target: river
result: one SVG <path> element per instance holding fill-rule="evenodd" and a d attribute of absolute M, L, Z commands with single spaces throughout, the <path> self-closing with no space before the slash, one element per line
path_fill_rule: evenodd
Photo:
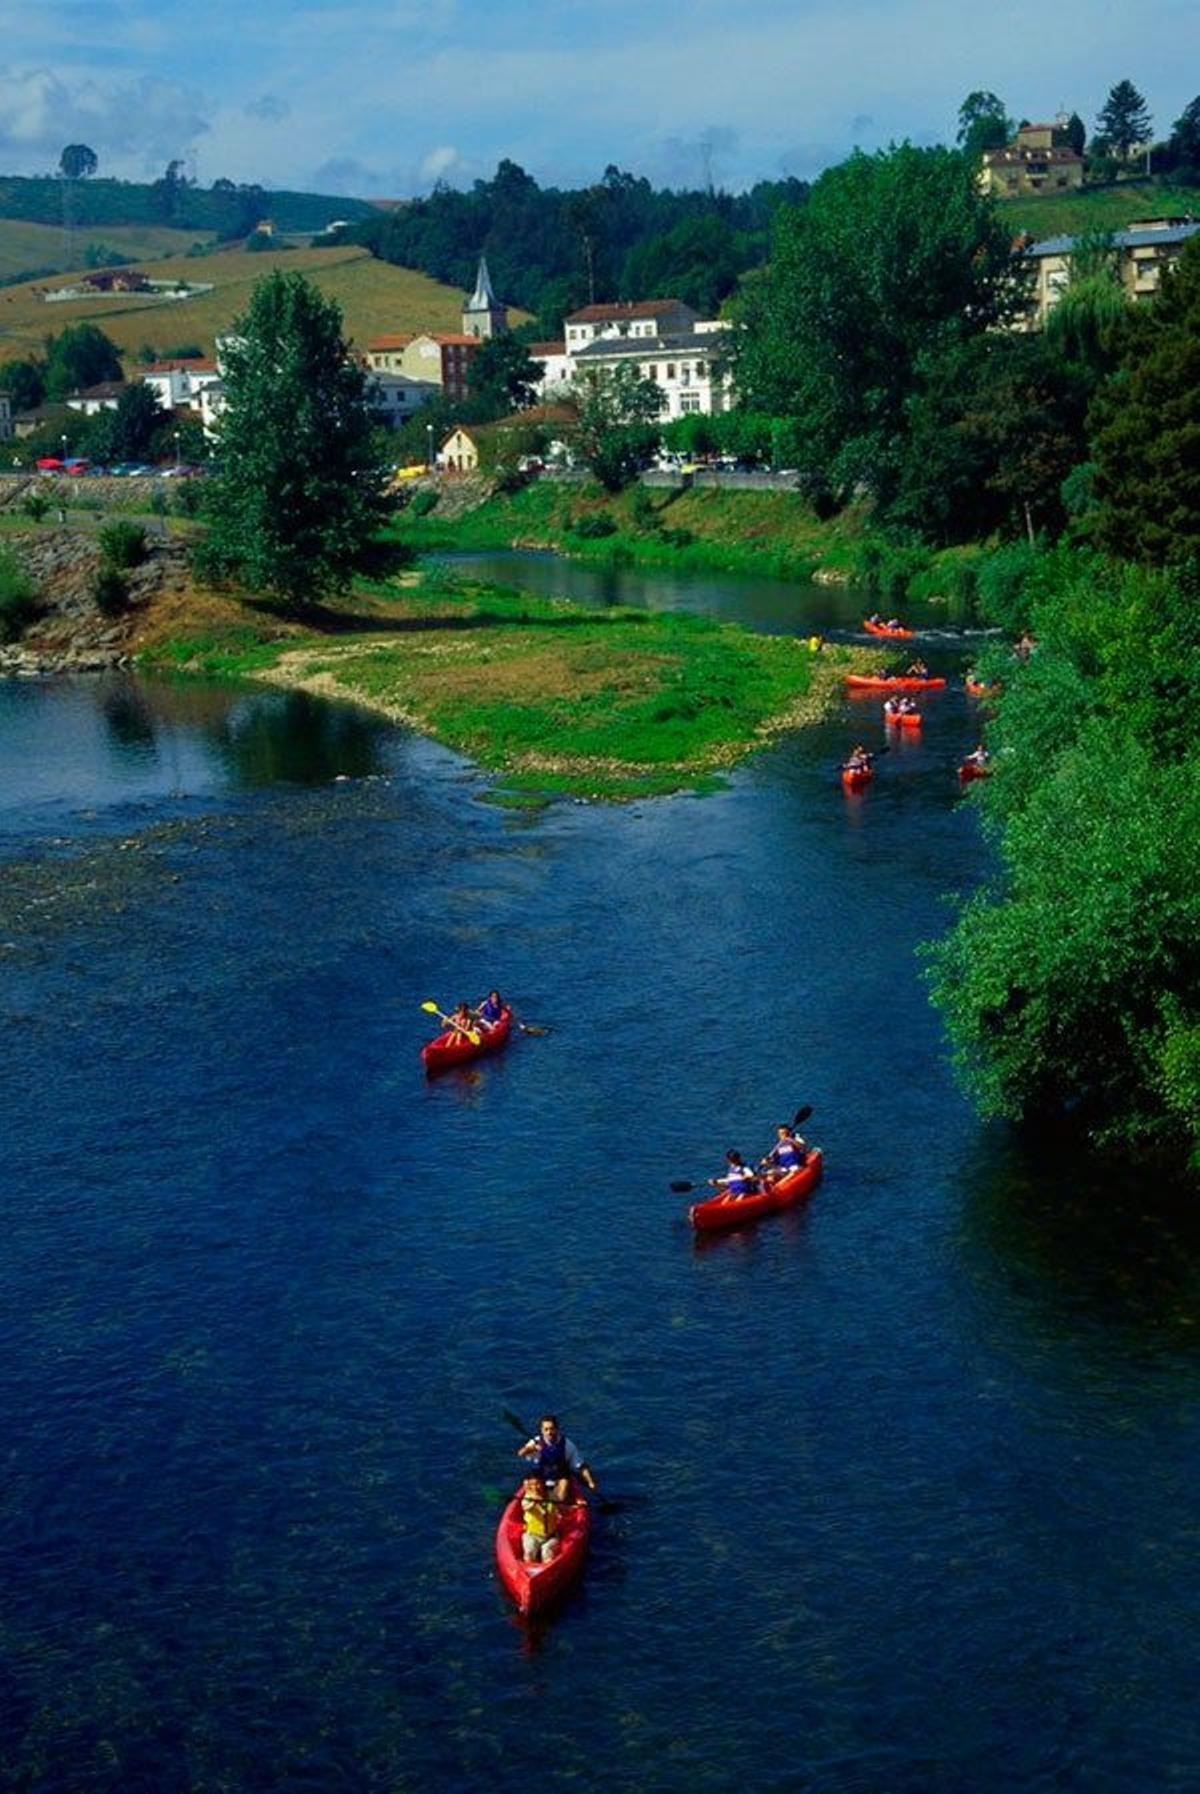
<path fill-rule="evenodd" d="M 0 1015 L 4 1052 L 0 1579 L 0 1787 L 25 1791 L 436 1790 L 959 1794 L 959 1790 L 1184 1790 L 1200 1777 L 1196 1679 L 1200 1228 L 1159 1192 L 1049 1158 L 976 1117 L 955 1088 L 913 953 L 981 876 L 986 854 L 953 772 L 976 721 L 961 693 L 929 698 L 924 738 L 890 753 L 868 793 L 847 801 L 833 772 L 852 735 L 879 736 L 878 706 L 861 703 L 752 760 L 716 795 L 515 816 L 488 804 L 477 772 L 449 752 L 359 712 L 284 694 L 120 678 L 76 683 L 0 682 Z M 517 1466 L 503 1408 L 531 1416 L 559 1410 L 620 1510 L 598 1518 L 586 1581 L 548 1627 L 523 1629 L 494 1580 L 491 1533 Z M 710 1173 L 728 1143 L 754 1153 L 802 1102 L 828 1171 L 809 1206 L 698 1248 L 668 1181 Z M 423 997 L 448 1003 L 496 982 L 548 1033 L 431 1083 L 419 1074 Z M 847 625 L 847 593 L 790 588 L 791 628 Z M 732 607 L 758 626 L 783 626 L 774 588 Z"/>

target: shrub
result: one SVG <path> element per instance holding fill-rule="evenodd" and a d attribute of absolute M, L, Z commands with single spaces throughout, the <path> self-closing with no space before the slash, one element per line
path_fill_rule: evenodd
<path fill-rule="evenodd" d="M 572 533 L 583 539 L 599 539 L 611 536 L 617 532 L 616 522 L 609 516 L 603 513 L 595 513 L 581 518 L 571 524 Z"/>
<path fill-rule="evenodd" d="M 50 508 L 49 500 L 42 491 L 33 491 L 25 496 L 22 502 L 22 508 L 26 515 L 36 522 L 41 522 L 47 514 Z"/>
<path fill-rule="evenodd" d="M 105 617 L 116 617 L 122 615 L 128 607 L 129 595 L 127 583 L 121 572 L 111 565 L 103 565 L 94 576 L 91 595 L 97 608 Z"/>
<path fill-rule="evenodd" d="M 168 500 L 166 492 L 161 485 L 155 487 L 148 501 L 148 508 L 153 515 L 160 516 L 166 516 L 168 509 Z"/>
<path fill-rule="evenodd" d="M 425 488 L 414 493 L 408 507 L 412 515 L 419 518 L 431 514 L 438 502 L 438 494 L 431 489 Z"/>
<path fill-rule="evenodd" d="M 658 518 L 657 509 L 649 491 L 643 486 L 639 484 L 634 493 L 631 505 L 631 514 L 633 522 L 639 530 L 652 531 L 657 527 Z"/>
<path fill-rule="evenodd" d="M 665 545 L 678 549 L 682 549 L 689 546 L 696 540 L 693 532 L 685 528 L 663 527 L 660 531 L 660 539 Z"/>
<path fill-rule="evenodd" d="M 203 495 L 198 482 L 185 480 L 178 484 L 175 494 L 174 508 L 177 514 L 190 518 L 196 517 L 201 509 Z"/>
<path fill-rule="evenodd" d="M 138 566 L 146 558 L 147 544 L 145 531 L 141 526 L 125 520 L 116 520 L 102 527 L 98 534 L 104 567 L 118 572 Z"/>
<path fill-rule="evenodd" d="M 22 634 L 35 614 L 36 606 L 32 584 L 24 572 L 9 555 L 0 550 L 0 642 L 12 642 Z"/>

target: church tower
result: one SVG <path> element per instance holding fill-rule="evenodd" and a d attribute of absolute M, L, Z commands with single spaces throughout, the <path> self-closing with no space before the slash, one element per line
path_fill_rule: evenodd
<path fill-rule="evenodd" d="M 493 291 L 485 255 L 481 254 L 475 289 L 464 307 L 462 321 L 463 334 L 479 340 L 485 340 L 508 331 L 507 308 L 497 300 Z"/>

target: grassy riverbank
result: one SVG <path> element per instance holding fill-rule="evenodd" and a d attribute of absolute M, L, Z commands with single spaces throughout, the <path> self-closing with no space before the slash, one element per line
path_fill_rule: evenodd
<path fill-rule="evenodd" d="M 512 494 L 497 494 L 475 508 L 447 520 L 436 509 L 424 517 L 401 511 L 391 528 L 396 539 L 417 552 L 532 547 L 553 549 L 592 562 L 735 572 L 802 581 L 816 579 L 868 586 L 890 601 L 936 595 L 967 602 L 973 589 L 972 568 L 982 551 L 977 548 L 943 550 L 890 542 L 873 526 L 864 507 L 852 507 L 824 520 L 796 493 L 701 488 L 682 491 L 635 486 L 615 496 L 596 485 L 540 480 Z"/>
<path fill-rule="evenodd" d="M 879 659 L 872 649 L 828 649 L 816 657 L 797 639 L 759 635 L 702 617 L 585 607 L 474 582 L 410 575 L 406 581 L 364 585 L 352 603 L 326 613 L 319 630 L 281 632 L 268 613 L 247 606 L 199 635 L 173 635 L 143 652 L 143 665 L 215 677 L 246 677 L 361 702 L 468 755 L 495 776 L 497 801 L 526 805 L 565 795 L 616 800 L 713 787 L 723 772 L 785 730 L 816 720 L 841 691 L 844 672 Z"/>

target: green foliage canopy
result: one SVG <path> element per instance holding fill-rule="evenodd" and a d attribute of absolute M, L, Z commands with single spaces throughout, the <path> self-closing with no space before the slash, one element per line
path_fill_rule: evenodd
<path fill-rule="evenodd" d="M 577 375 L 573 392 L 578 408 L 577 444 L 583 460 L 607 490 L 617 491 L 626 486 L 653 453 L 659 438 L 658 420 L 664 396 L 654 381 L 642 377 L 632 363 L 620 362 L 609 368 L 591 368 Z"/>
<path fill-rule="evenodd" d="M 44 384 L 46 399 L 59 400 L 73 392 L 102 382 L 121 379 L 122 370 L 117 348 L 100 328 L 90 323 L 69 324 L 60 334 L 47 337 Z"/>
<path fill-rule="evenodd" d="M 344 587 L 369 545 L 381 513 L 383 467 L 367 404 L 365 373 L 347 350 L 339 308 L 300 274 L 275 271 L 259 282 L 223 353 L 226 406 L 217 426 L 217 470 L 208 489 L 209 536 L 203 546 L 202 565 L 298 606 Z"/>
<path fill-rule="evenodd" d="M 1149 141 L 1152 130 L 1152 120 L 1144 97 L 1129 79 L 1124 79 L 1113 86 L 1098 116 L 1097 130 L 1119 156 L 1126 157 L 1134 147 Z"/>
<path fill-rule="evenodd" d="M 957 152 L 904 145 L 872 155 L 857 153 L 817 181 L 802 212 L 786 206 L 777 213 L 771 266 L 743 289 L 735 351 L 738 388 L 747 407 L 793 419 L 816 469 L 847 491 L 861 482 L 882 496 L 893 490 L 901 462 L 909 401 L 921 385 L 920 363 L 1006 320 L 1019 304 L 1008 230 L 977 185 L 971 163 Z"/>

